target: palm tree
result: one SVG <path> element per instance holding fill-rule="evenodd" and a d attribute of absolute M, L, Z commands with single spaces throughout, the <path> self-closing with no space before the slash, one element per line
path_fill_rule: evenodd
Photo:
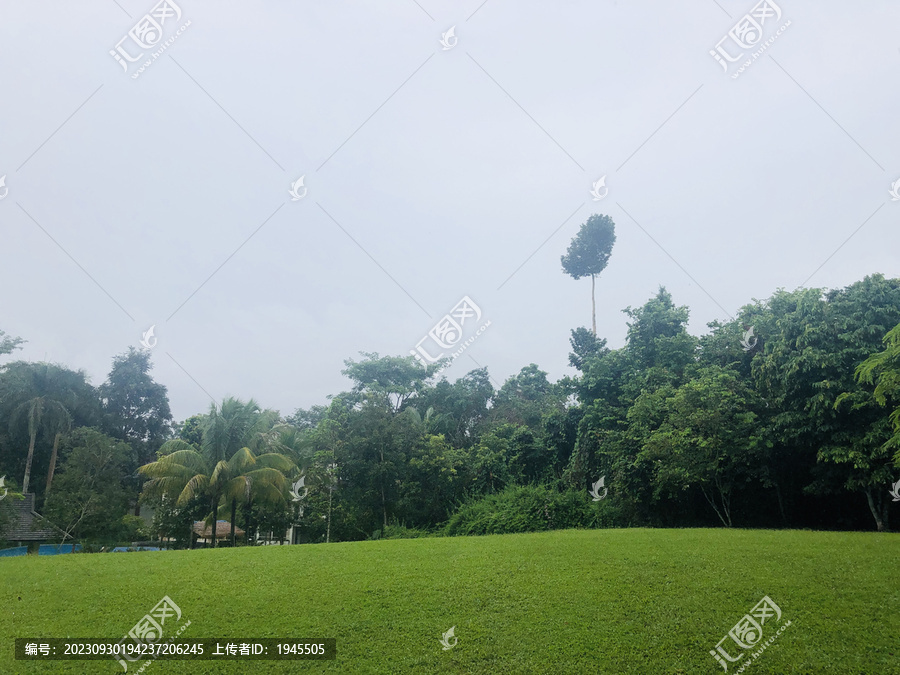
<path fill-rule="evenodd" d="M 230 505 L 230 517 L 232 546 L 235 546 L 235 524 L 238 501 L 248 505 L 254 502 L 278 505 L 286 505 L 285 494 L 287 490 L 288 480 L 286 475 L 296 469 L 296 465 L 285 455 L 273 452 L 256 455 L 248 448 L 242 448 L 227 462 L 227 469 L 220 464 L 221 469 L 230 479 L 224 485 L 222 494 L 226 503 Z"/>
<path fill-rule="evenodd" d="M 308 429 L 301 429 L 291 424 L 283 423 L 274 425 L 265 435 L 265 442 L 272 450 L 288 456 L 295 463 L 297 470 L 289 477 L 293 480 L 306 472 L 314 461 L 315 449 L 314 434 Z M 292 526 L 300 525 L 299 520 L 303 513 L 303 506 L 295 503 L 292 510 L 293 514 Z M 272 504 L 272 498 L 265 500 Z M 292 538 L 291 543 L 296 543 Z"/>
<path fill-rule="evenodd" d="M 276 423 L 277 412 L 269 410 L 262 410 L 252 398 L 246 403 L 232 397 L 223 400 L 221 408 L 212 403 L 202 425 L 202 450 L 216 461 L 225 460 L 243 447 L 247 447 L 256 452 L 265 446 L 264 434 Z"/>
<path fill-rule="evenodd" d="M 58 416 L 49 424 L 55 432 L 50 462 L 44 496 L 44 502 L 46 505 L 46 501 L 49 496 L 54 475 L 58 452 L 58 448 L 61 437 L 66 433 L 71 430 L 72 423 L 72 419 L 67 411 L 64 416 Z"/>
<path fill-rule="evenodd" d="M 15 427 L 24 416 L 27 420 L 27 425 L 29 437 L 29 444 L 22 490 L 22 495 L 28 492 L 36 438 L 43 424 L 52 419 L 57 429 L 61 420 L 70 418 L 67 409 L 59 402 L 44 396 L 39 396 L 31 399 L 19 405 L 14 411 L 11 417 L 10 428 Z M 55 464 L 56 443 L 54 443 L 54 455 L 53 460 Z"/>
<path fill-rule="evenodd" d="M 223 498 L 231 502 L 232 518 L 232 542 L 234 542 L 234 520 L 238 499 L 250 499 L 253 492 L 271 501 L 277 492 L 283 501 L 287 480 L 283 472 L 293 470 L 296 466 L 287 456 L 267 451 L 266 434 L 277 418 L 277 413 L 269 410 L 262 411 L 253 399 L 245 403 L 235 398 L 227 398 L 219 408 L 213 403 L 202 424 L 202 443 L 199 451 L 192 445 L 181 439 L 166 442 L 160 450 L 162 458 L 139 468 L 139 472 L 151 478 L 143 489 L 149 494 L 178 494 L 177 505 L 182 506 L 195 497 L 205 497 L 210 505 L 213 548 L 217 542 L 217 518 L 219 503 Z M 257 456 L 250 447 L 262 452 Z"/>
<path fill-rule="evenodd" d="M 196 497 L 205 497 L 210 505 L 213 547 L 217 543 L 216 522 L 220 502 L 224 500 L 231 505 L 232 521 L 231 538 L 234 543 L 234 520 L 238 499 L 249 499 L 252 491 L 269 501 L 278 498 L 283 502 L 287 484 L 284 472 L 289 472 L 295 467 L 290 459 L 277 453 L 267 453 L 257 456 L 247 447 L 241 448 L 228 460 L 215 461 L 195 449 L 183 440 L 177 439 L 165 443 L 161 450 L 168 453 L 157 461 L 140 467 L 138 472 L 151 478 L 144 486 L 145 494 L 178 494 L 176 505 L 183 506 Z"/>
<path fill-rule="evenodd" d="M 302 465 L 311 461 L 314 451 L 309 433 L 290 424 L 282 423 L 275 425 L 261 437 L 261 441 L 268 447 L 288 456 L 298 465 Z"/>

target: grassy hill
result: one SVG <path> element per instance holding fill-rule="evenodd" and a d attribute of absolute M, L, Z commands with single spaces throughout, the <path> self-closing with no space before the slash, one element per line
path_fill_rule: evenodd
<path fill-rule="evenodd" d="M 777 602 L 790 626 L 743 672 L 748 673 L 900 673 L 900 535 L 795 531 L 629 529 L 551 532 L 547 533 L 148 553 L 88 554 L 0 559 L 0 671 L 4 673 L 122 673 L 116 661 L 54 661 L 42 664 L 13 661 L 13 637 L 84 637 L 119 639 L 164 596 L 169 595 L 191 622 L 181 637 L 337 638 L 336 661 L 258 661 L 254 662 L 156 661 L 145 673 L 724 673 L 708 651 L 765 595 Z M 453 625 L 458 644 L 444 651 L 439 639 Z M 780 626 L 772 618 L 763 628 L 763 642 Z M 733 673 L 750 658 L 751 650 L 727 671 Z M 740 652 L 729 638 L 724 645 L 734 657 Z"/>

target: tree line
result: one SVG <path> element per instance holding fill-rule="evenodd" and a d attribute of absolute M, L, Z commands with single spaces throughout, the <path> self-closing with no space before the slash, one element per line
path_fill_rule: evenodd
<path fill-rule="evenodd" d="M 435 375 L 445 363 L 422 367 L 411 358 L 365 353 L 344 363 L 350 387 L 319 405 L 284 416 L 248 400 L 229 398 L 177 424 L 172 420 L 166 387 L 152 380 L 150 351 L 132 349 L 115 357 L 106 382 L 94 388 L 85 373 L 54 364 L 16 361 L 0 366 L 0 471 L 13 493 L 35 492 L 40 513 L 84 543 L 171 537 L 188 546 L 193 521 L 224 519 L 245 530 L 251 543 L 259 532 L 281 537 L 292 524 L 303 542 L 360 540 L 366 538 L 517 531 L 562 527 L 697 526 L 889 530 L 891 487 L 900 474 L 900 281 L 875 274 L 842 289 L 777 290 L 771 297 L 744 305 L 732 321 L 711 323 L 701 337 L 687 332 L 689 313 L 663 287 L 641 307 L 624 309 L 628 330 L 624 346 L 613 350 L 591 327 L 571 330 L 569 362 L 575 373 L 554 382 L 533 362 L 495 389 L 485 367 L 452 381 Z M 609 261 L 615 237 L 611 218 L 592 215 L 562 258 L 563 270 L 575 278 L 591 276 L 592 286 Z M 0 332 L 0 355 L 12 353 L 23 341 Z M 603 499 L 592 498 L 588 490 L 602 477 L 606 488 Z M 139 517 L 141 504 L 154 507 L 152 526 Z"/>

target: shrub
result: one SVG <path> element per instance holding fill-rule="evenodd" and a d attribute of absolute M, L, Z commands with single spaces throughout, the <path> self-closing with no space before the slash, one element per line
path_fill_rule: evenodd
<path fill-rule="evenodd" d="M 381 538 L 386 539 L 403 539 L 435 536 L 427 530 L 415 528 L 409 528 L 403 525 L 397 524 L 392 524 L 385 527 L 382 532 Z"/>
<path fill-rule="evenodd" d="M 560 492 L 542 485 L 509 486 L 502 491 L 462 505 L 451 517 L 445 529 L 447 535 L 474 535 L 530 532 L 593 526 L 597 521 L 596 511 L 583 493 L 570 490 Z"/>
<path fill-rule="evenodd" d="M 143 518 L 129 514 L 122 517 L 120 527 L 119 538 L 134 541 L 138 539 L 146 538 L 150 535 L 147 531 L 146 523 Z"/>

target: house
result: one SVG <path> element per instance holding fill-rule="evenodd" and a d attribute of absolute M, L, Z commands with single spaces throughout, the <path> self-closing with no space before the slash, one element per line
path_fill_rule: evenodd
<path fill-rule="evenodd" d="M 193 535 L 195 543 L 210 544 L 212 540 L 212 529 L 211 525 L 207 525 L 202 521 L 195 521 L 192 528 Z M 231 534 L 231 522 L 224 520 L 217 520 L 216 527 L 216 541 L 230 540 Z M 241 537 L 245 536 L 245 531 L 235 525 L 235 537 Z"/>
<path fill-rule="evenodd" d="M 25 546 L 35 543 L 62 543 L 64 538 L 72 538 L 34 511 L 35 493 L 27 493 L 22 500 L 11 499 L 0 505 L 6 511 L 7 523 L 2 534 L 3 538 L 15 546 Z"/>

